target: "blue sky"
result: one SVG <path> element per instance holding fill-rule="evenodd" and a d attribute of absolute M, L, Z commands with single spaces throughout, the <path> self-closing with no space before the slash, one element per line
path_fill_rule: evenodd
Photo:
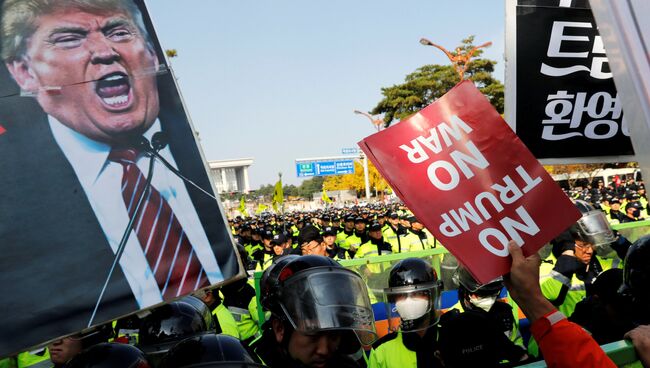
<path fill-rule="evenodd" d="M 503 81 L 505 12 L 504 2 L 495 0 L 407 0 L 401 1 L 305 0 L 218 0 L 149 0 L 147 4 L 163 47 L 177 49 L 179 56 L 171 62 L 195 128 L 199 131 L 203 150 L 208 160 L 253 157 L 255 161 L 250 171 L 251 188 L 277 181 L 277 172 L 283 172 L 283 182 L 297 184 L 302 180 L 296 177 L 294 159 L 299 158 L 340 155 L 343 147 L 356 147 L 356 142 L 374 131 L 367 118 L 352 113 L 354 109 L 369 111 L 381 98 L 381 88 L 402 82 L 405 75 L 426 64 L 448 62 L 445 56 L 434 48 L 419 45 L 419 38 L 425 37 L 452 50 L 463 38 L 474 33 L 477 44 L 492 40 L 493 44 L 483 55 L 498 61 L 496 77 Z"/>

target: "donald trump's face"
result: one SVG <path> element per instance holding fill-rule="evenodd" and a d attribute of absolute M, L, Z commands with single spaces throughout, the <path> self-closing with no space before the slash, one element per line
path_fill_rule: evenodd
<path fill-rule="evenodd" d="M 67 6 L 52 13 L 38 16 L 35 31 L 27 41 L 24 55 L 19 55 L 7 64 L 9 70 L 22 90 L 35 94 L 40 105 L 46 112 L 70 128 L 92 139 L 109 143 L 127 139 L 148 129 L 157 117 L 159 110 L 159 104 L 155 72 L 159 65 L 155 54 L 135 25 L 131 15 L 124 11 L 93 14 Z"/>

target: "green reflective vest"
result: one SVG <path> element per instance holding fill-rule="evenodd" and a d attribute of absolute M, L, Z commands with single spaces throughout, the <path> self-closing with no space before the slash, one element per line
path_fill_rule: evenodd
<path fill-rule="evenodd" d="M 17 367 L 20 368 L 28 367 L 33 368 L 49 368 L 53 366 L 53 364 L 50 360 L 50 356 L 47 349 L 42 349 L 41 351 L 35 352 L 25 352 L 18 354 L 17 359 Z"/>
<path fill-rule="evenodd" d="M 402 338 L 402 331 L 397 332 L 386 336 L 380 340 L 378 346 L 375 346 L 371 351 L 368 363 L 368 368 L 392 368 L 396 367 L 405 368 L 417 368 L 417 359 L 416 352 L 408 349 L 404 344 Z"/>
<path fill-rule="evenodd" d="M 382 233 L 385 240 L 391 245 L 393 253 L 398 253 L 402 251 L 406 251 L 405 247 L 402 246 L 402 241 L 403 237 L 397 234 L 397 233 L 392 227 L 388 225 L 382 229 Z"/>
<path fill-rule="evenodd" d="M 356 252 L 356 251 L 361 245 L 362 240 L 360 237 L 353 233 L 352 235 L 347 236 L 341 247 L 347 250 L 351 250 L 352 252 Z"/>
<path fill-rule="evenodd" d="M 273 260 L 274 256 L 270 254 L 264 252 L 264 256 L 262 262 L 256 262 L 256 266 L 255 271 L 263 271 L 270 266 L 273 262 Z"/>
<path fill-rule="evenodd" d="M 349 249 L 344 247 L 348 245 L 345 244 L 345 241 L 348 236 L 343 230 L 342 230 L 337 233 L 337 234 L 335 242 L 339 247 L 348 250 L 346 249 Z"/>
<path fill-rule="evenodd" d="M 257 302 L 254 296 L 249 303 L 247 309 L 231 306 L 227 307 L 233 318 L 236 323 L 240 339 L 243 341 L 247 340 L 255 336 L 259 332 L 258 319 Z"/>
<path fill-rule="evenodd" d="M 213 316 L 217 318 L 218 322 L 223 334 L 231 336 L 239 339 L 240 337 L 236 321 L 231 313 L 223 304 L 219 304 L 212 312 Z"/>

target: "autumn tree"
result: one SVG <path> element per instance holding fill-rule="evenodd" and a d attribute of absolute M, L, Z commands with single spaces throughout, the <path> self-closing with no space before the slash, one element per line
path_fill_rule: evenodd
<path fill-rule="evenodd" d="M 365 186 L 364 171 L 362 162 L 358 160 L 354 161 L 355 169 L 355 173 L 351 174 L 332 176 L 327 177 L 323 185 L 325 190 L 355 190 L 358 194 L 365 193 Z M 389 188 L 388 184 L 375 167 L 372 162 L 368 162 L 369 184 L 372 193 L 382 193 Z"/>
<path fill-rule="evenodd" d="M 604 169 L 605 165 L 601 163 L 602 164 L 577 164 L 555 165 L 547 165 L 543 167 L 552 175 L 562 175 L 566 177 L 567 183 L 570 188 L 575 187 L 578 181 L 587 181 L 587 183 L 591 184 L 596 176 Z M 581 176 L 575 177 L 570 176 L 577 173 Z"/>
<path fill-rule="evenodd" d="M 460 77 L 452 65 L 439 65 L 433 64 L 420 67 L 414 72 L 406 76 L 404 83 L 382 88 L 383 99 L 372 109 L 371 114 L 383 114 L 386 128 L 393 122 L 401 120 L 417 112 L 430 104 L 447 92 L 460 81 Z M 492 76 L 497 61 L 480 58 L 483 50 L 479 49 L 473 55 L 465 74 L 466 79 L 472 80 L 479 89 L 499 112 L 503 114 L 504 104 L 504 85 Z M 461 52 L 466 52 L 474 48 L 474 35 L 462 40 L 460 46 Z M 457 55 L 456 51 L 452 51 L 452 55 Z"/>

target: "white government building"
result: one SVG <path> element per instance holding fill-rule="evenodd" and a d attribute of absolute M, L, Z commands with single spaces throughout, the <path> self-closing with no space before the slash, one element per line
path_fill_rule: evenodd
<path fill-rule="evenodd" d="M 216 187 L 217 193 L 227 193 L 231 192 L 248 193 L 250 189 L 249 177 L 248 173 L 249 167 L 254 163 L 254 158 L 241 158 L 243 159 L 220 160 L 212 160 L 208 161 L 210 171 Z"/>

